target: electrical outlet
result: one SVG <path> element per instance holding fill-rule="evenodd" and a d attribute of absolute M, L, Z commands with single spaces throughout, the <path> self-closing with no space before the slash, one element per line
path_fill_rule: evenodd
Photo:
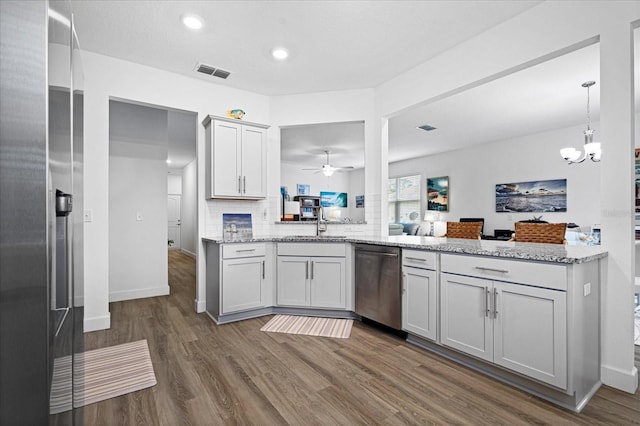
<path fill-rule="evenodd" d="M 585 284 L 584 285 L 584 295 L 585 297 L 589 295 L 591 292 L 591 283 L 587 283 Z"/>
<path fill-rule="evenodd" d="M 85 222 L 92 222 L 93 220 L 93 215 L 92 210 L 85 210 L 83 216 L 84 223 Z"/>
<path fill-rule="evenodd" d="M 143 216 L 141 212 L 136 212 L 136 219 L 137 221 L 141 221 L 143 220 Z"/>
<path fill-rule="evenodd" d="M 267 208 L 264 208 L 263 211 L 263 220 L 266 221 L 267 219 Z"/>

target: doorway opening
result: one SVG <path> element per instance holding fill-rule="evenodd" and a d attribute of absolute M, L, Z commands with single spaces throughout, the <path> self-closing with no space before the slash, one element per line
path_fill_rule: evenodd
<path fill-rule="evenodd" d="M 109 302 L 157 296 L 170 294 L 169 263 L 167 247 L 195 259 L 197 226 L 197 202 L 196 145 L 197 113 L 118 99 L 110 99 L 109 107 Z"/>

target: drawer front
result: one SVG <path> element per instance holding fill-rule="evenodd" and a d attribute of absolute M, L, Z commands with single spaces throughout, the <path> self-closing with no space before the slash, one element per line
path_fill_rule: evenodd
<path fill-rule="evenodd" d="M 519 283 L 560 290 L 567 290 L 567 270 L 565 265 L 502 259 L 498 258 L 441 254 L 441 272 L 477 277 L 499 281 Z"/>
<path fill-rule="evenodd" d="M 237 244 L 225 244 L 222 246 L 223 250 L 223 259 L 227 259 L 262 256 L 265 256 L 266 252 L 266 243 L 239 243 Z"/>
<path fill-rule="evenodd" d="M 326 243 L 310 242 L 308 243 L 278 243 L 277 250 L 277 255 L 300 256 L 336 257 L 342 257 L 346 256 L 346 244 L 342 243 Z"/>
<path fill-rule="evenodd" d="M 402 249 L 402 265 L 407 266 L 424 269 L 436 270 L 436 262 L 437 256 L 435 252 L 424 251 L 416 250 L 408 250 Z"/>

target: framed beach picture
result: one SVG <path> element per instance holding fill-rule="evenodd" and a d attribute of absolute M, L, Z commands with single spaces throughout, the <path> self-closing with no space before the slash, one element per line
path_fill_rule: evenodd
<path fill-rule="evenodd" d="M 322 207 L 340 207 L 347 208 L 347 193 L 341 192 L 330 192 L 320 191 L 320 203 Z"/>
<path fill-rule="evenodd" d="M 233 240 L 252 239 L 252 218 L 251 214 L 239 213 L 223 213 L 223 240 Z"/>
<path fill-rule="evenodd" d="M 297 184 L 297 195 L 310 195 L 310 185 L 306 184 Z"/>
<path fill-rule="evenodd" d="M 427 210 L 432 211 L 449 211 L 449 200 L 448 196 L 449 184 L 449 180 L 448 176 L 441 176 L 443 177 L 427 178 Z"/>
<path fill-rule="evenodd" d="M 495 198 L 496 212 L 567 212 L 567 179 L 550 180 L 497 184 L 495 190 Z"/>

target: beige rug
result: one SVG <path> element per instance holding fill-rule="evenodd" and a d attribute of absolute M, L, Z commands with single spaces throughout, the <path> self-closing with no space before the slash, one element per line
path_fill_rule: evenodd
<path fill-rule="evenodd" d="M 157 384 L 146 339 L 138 341 L 80 353 L 75 355 L 75 370 L 76 374 L 74 392 L 74 407 L 80 407 L 150 387 Z M 54 369 L 52 383 L 50 409 L 51 414 L 57 414 L 71 409 L 71 396 L 69 390 L 72 386 L 69 371 L 71 367 L 71 356 L 54 359 Z"/>
<path fill-rule="evenodd" d="M 340 319 L 313 317 L 285 315 L 276 315 L 260 329 L 261 331 L 316 336 L 338 338 L 349 338 L 354 320 L 346 319 Z"/>

